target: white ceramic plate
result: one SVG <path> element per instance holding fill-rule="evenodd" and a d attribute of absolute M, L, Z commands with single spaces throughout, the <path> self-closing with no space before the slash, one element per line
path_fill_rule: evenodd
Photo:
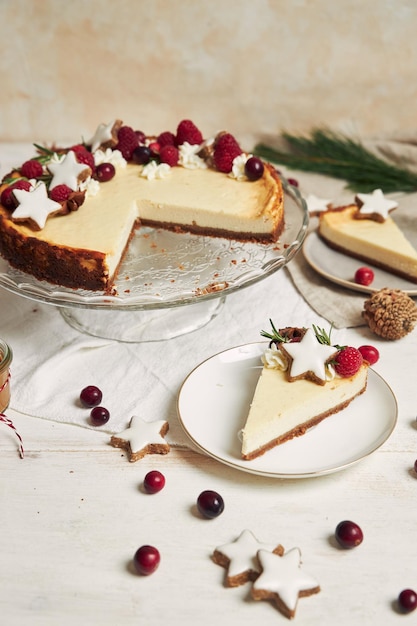
<path fill-rule="evenodd" d="M 261 368 L 260 356 L 267 345 L 263 342 L 249 344 L 229 349 L 206 360 L 190 373 L 182 385 L 178 399 L 178 413 L 181 424 L 190 439 L 201 451 L 225 464 L 250 473 L 279 478 L 307 478 L 339 471 L 359 461 L 379 448 L 393 432 L 397 418 L 397 403 L 393 392 L 384 380 L 373 370 L 369 370 L 368 387 L 366 392 L 354 400 L 347 408 L 325 420 L 302 436 L 273 449 L 251 461 L 241 460 L 238 434 L 244 424 Z"/>
<path fill-rule="evenodd" d="M 315 271 L 327 279 L 342 286 L 358 291 L 368 293 L 372 293 L 385 287 L 402 290 L 411 296 L 417 295 L 417 285 L 411 282 L 396 276 L 372 265 L 348 256 L 334 250 L 325 244 L 320 238 L 316 232 L 312 232 L 307 236 L 302 249 L 306 260 Z M 374 280 L 370 286 L 360 285 L 354 282 L 354 274 L 359 267 L 365 265 L 373 269 L 375 276 Z"/>

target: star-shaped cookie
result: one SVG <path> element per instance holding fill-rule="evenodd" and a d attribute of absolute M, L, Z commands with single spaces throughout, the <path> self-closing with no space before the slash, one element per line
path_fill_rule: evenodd
<path fill-rule="evenodd" d="M 396 201 L 387 199 L 384 195 L 381 189 L 376 189 L 370 194 L 363 194 L 361 193 L 357 194 L 355 199 L 359 207 L 358 213 L 356 217 L 361 218 L 368 218 L 383 222 L 389 217 L 389 212 L 398 207 L 398 203 Z"/>
<path fill-rule="evenodd" d="M 101 146 L 105 147 L 109 147 L 117 143 L 117 130 L 121 125 L 121 121 L 113 120 L 107 124 L 102 123 L 98 126 L 93 137 L 89 140 L 88 145 L 91 145 L 91 151 L 94 152 Z"/>
<path fill-rule="evenodd" d="M 299 598 L 308 596 L 320 592 L 320 586 L 314 578 L 301 570 L 301 554 L 299 548 L 293 548 L 282 556 L 263 550 L 258 551 L 258 557 L 262 570 L 261 574 L 254 583 L 251 592 L 252 597 L 256 600 L 270 600 L 274 601 L 278 609 L 287 617 L 291 619 L 295 616 L 296 609 Z"/>
<path fill-rule="evenodd" d="M 49 188 L 52 189 L 57 186 L 63 184 L 74 191 L 78 190 L 79 182 L 86 179 L 91 174 L 91 170 L 87 164 L 77 162 L 75 152 L 70 149 L 62 160 L 55 162 L 50 162 L 48 165 L 48 169 L 52 175 L 52 179 Z"/>
<path fill-rule="evenodd" d="M 214 551 L 212 559 L 215 563 L 227 569 L 225 580 L 225 585 L 229 587 L 235 587 L 254 580 L 258 577 L 260 570 L 259 562 L 256 556 L 258 551 L 262 549 L 282 555 L 285 549 L 279 544 L 268 544 L 259 542 L 250 530 L 244 530 L 235 541 L 218 547 Z"/>
<path fill-rule="evenodd" d="M 128 453 L 130 462 L 134 462 L 142 458 L 148 454 L 166 454 L 170 451 L 170 447 L 164 438 L 169 428 L 168 422 L 164 420 L 158 420 L 150 422 L 145 421 L 139 417 L 132 416 L 129 427 L 123 431 L 117 434 L 112 436 L 110 442 L 112 446 L 125 449 Z"/>
<path fill-rule="evenodd" d="M 13 192 L 19 204 L 12 214 L 12 219 L 17 222 L 26 221 L 30 222 L 36 230 L 40 230 L 44 228 L 46 221 L 49 216 L 62 210 L 61 204 L 52 200 L 48 195 L 47 188 L 43 182 L 39 182 L 29 191 L 21 189 L 15 189 Z"/>
<path fill-rule="evenodd" d="M 314 195 L 315 194 L 311 194 L 307 196 L 306 201 L 308 211 L 311 216 L 315 216 L 319 214 L 328 210 L 329 209 L 329 205 L 331 201 L 328 199 L 320 198 Z"/>
<path fill-rule="evenodd" d="M 320 343 L 317 339 L 313 330 L 308 328 L 300 342 L 280 343 L 280 349 L 292 359 L 289 368 L 288 380 L 292 381 L 301 378 L 306 378 L 318 383 L 324 385 L 326 381 L 326 362 L 338 351 L 335 347 L 325 344 Z"/>

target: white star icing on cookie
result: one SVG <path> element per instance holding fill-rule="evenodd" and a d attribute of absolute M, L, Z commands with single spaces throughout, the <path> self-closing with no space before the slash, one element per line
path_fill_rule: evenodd
<path fill-rule="evenodd" d="M 98 126 L 93 136 L 86 144 L 91 145 L 91 151 L 95 152 L 101 145 L 106 143 L 113 139 L 113 135 L 112 133 L 116 120 L 113 120 L 107 124 L 102 123 Z"/>
<path fill-rule="evenodd" d="M 313 330 L 309 328 L 300 342 L 289 342 L 279 346 L 293 359 L 290 365 L 289 376 L 296 378 L 311 373 L 318 379 L 324 382 L 326 381 L 326 374 L 325 363 L 338 351 L 335 347 L 325 344 L 321 344 L 317 339 Z"/>
<path fill-rule="evenodd" d="M 12 215 L 12 219 L 19 221 L 29 220 L 35 223 L 40 229 L 44 228 L 47 219 L 49 215 L 56 212 L 62 208 L 60 203 L 56 202 L 49 198 L 46 186 L 43 182 L 40 182 L 29 191 L 16 189 L 13 192 L 19 204 Z"/>
<path fill-rule="evenodd" d="M 307 595 L 319 592 L 320 588 L 318 582 L 311 576 L 301 570 L 301 554 L 299 548 L 293 548 L 287 552 L 282 556 L 263 550 L 258 551 L 258 557 L 263 571 L 253 585 L 253 592 L 256 600 L 256 591 L 266 591 L 271 594 L 276 594 L 293 616 L 297 606 L 298 598 Z"/>
<path fill-rule="evenodd" d="M 132 416 L 129 427 L 123 431 L 111 437 L 111 443 L 116 447 L 128 447 L 131 456 L 130 460 L 134 461 L 149 453 L 165 453 L 169 451 L 169 446 L 165 440 L 164 436 L 168 430 L 168 422 L 165 420 L 159 420 L 147 422 L 137 416 Z"/>
<path fill-rule="evenodd" d="M 228 566 L 228 577 L 232 578 L 248 572 L 260 573 L 260 568 L 259 562 L 256 557 L 258 550 L 265 550 L 271 552 L 276 551 L 282 554 L 283 550 L 282 546 L 275 544 L 260 543 L 250 530 L 244 530 L 236 540 L 232 542 L 216 548 L 216 552 L 218 552 L 225 556 L 229 561 Z"/>
<path fill-rule="evenodd" d="M 49 188 L 52 189 L 59 185 L 64 184 L 74 191 L 78 189 L 79 182 L 78 180 L 81 173 L 89 168 L 86 164 L 77 162 L 75 151 L 69 150 L 63 159 L 57 162 L 50 162 L 48 165 L 48 169 L 53 176 Z"/>
<path fill-rule="evenodd" d="M 362 216 L 369 215 L 369 216 L 377 214 L 385 221 L 388 217 L 390 211 L 398 207 L 398 203 L 395 201 L 387 199 L 384 195 L 381 189 L 376 189 L 370 194 L 357 194 L 357 198 L 361 204 L 359 211 Z"/>
<path fill-rule="evenodd" d="M 307 208 L 309 213 L 318 213 L 323 212 L 328 210 L 331 200 L 327 199 L 319 198 L 313 194 L 309 194 L 306 199 Z"/>

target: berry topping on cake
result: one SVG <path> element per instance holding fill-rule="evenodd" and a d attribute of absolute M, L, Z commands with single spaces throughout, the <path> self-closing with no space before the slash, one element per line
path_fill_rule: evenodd
<path fill-rule="evenodd" d="M 156 571 L 159 565 L 160 561 L 160 555 L 159 551 L 155 547 L 148 545 L 142 545 L 136 552 L 133 559 L 133 562 L 137 572 L 143 575 L 149 575 Z"/>
<path fill-rule="evenodd" d="M 359 370 L 363 363 L 363 358 L 361 353 L 358 349 L 348 346 L 342 348 L 337 354 L 334 360 L 334 367 L 337 374 L 344 379 L 355 375 Z"/>
<path fill-rule="evenodd" d="M 359 351 L 362 355 L 363 359 L 369 363 L 369 365 L 372 365 L 376 363 L 379 359 L 379 351 L 374 346 L 368 345 L 363 345 L 358 348 Z"/>
<path fill-rule="evenodd" d="M 173 167 L 178 165 L 179 157 L 179 153 L 178 148 L 172 145 L 166 145 L 160 148 L 160 159 L 161 163 L 165 163 Z"/>
<path fill-rule="evenodd" d="M 165 146 L 169 145 L 174 146 L 176 145 L 176 138 L 174 134 L 172 132 L 168 131 L 163 131 L 157 138 L 157 142 L 159 145 L 161 149 Z"/>
<path fill-rule="evenodd" d="M 231 173 L 234 159 L 239 156 L 243 152 L 235 138 L 229 133 L 221 133 L 216 139 L 214 147 L 213 159 L 216 169 L 225 173 Z"/>
<path fill-rule="evenodd" d="M 53 200 L 60 203 L 64 202 L 68 199 L 72 192 L 72 190 L 68 186 L 64 184 L 60 184 L 53 188 L 49 193 L 49 197 Z"/>
<path fill-rule="evenodd" d="M 89 167 L 90 167 L 92 174 L 95 169 L 95 162 L 93 154 L 82 144 L 79 144 L 72 147 L 71 148 L 72 151 L 75 152 L 78 163 L 83 163 Z"/>
<path fill-rule="evenodd" d="M 132 158 L 133 162 L 139 165 L 145 165 L 149 163 L 152 154 L 151 150 L 148 146 L 144 145 L 140 145 L 134 149 L 132 154 Z"/>
<path fill-rule="evenodd" d="M 257 157 L 252 156 L 248 158 L 245 164 L 245 173 L 249 180 L 257 180 L 262 177 L 264 170 L 264 165 L 262 161 Z"/>
<path fill-rule="evenodd" d="M 34 188 L 29 191 L 22 189 L 15 189 L 14 193 L 19 204 L 11 216 L 14 221 L 30 221 L 36 230 L 42 229 L 45 225 L 48 216 L 61 210 L 61 204 L 48 197 L 47 189 L 44 183 L 40 182 Z"/>
<path fill-rule="evenodd" d="M 355 272 L 354 279 L 355 283 L 366 286 L 368 286 L 373 282 L 374 278 L 374 273 L 372 269 L 368 267 L 361 267 Z"/>
<path fill-rule="evenodd" d="M 216 492 L 211 490 L 206 490 L 201 492 L 197 499 L 197 508 L 201 515 L 209 519 L 217 518 L 224 510 L 224 502 L 222 496 Z"/>
<path fill-rule="evenodd" d="M 131 126 L 121 126 L 118 132 L 118 142 L 116 148 L 121 152 L 123 156 L 127 161 L 131 160 L 133 152 L 139 144 L 138 136 Z"/>
<path fill-rule="evenodd" d="M 23 163 L 21 167 L 21 175 L 29 179 L 35 179 L 41 177 L 43 173 L 43 169 L 42 165 L 39 161 L 35 159 L 31 159 Z"/>
<path fill-rule="evenodd" d="M 29 181 L 20 179 L 10 185 L 4 189 L 1 195 L 0 200 L 2 205 L 11 210 L 12 210 L 16 207 L 17 201 L 13 191 L 20 189 L 26 191 L 30 191 L 32 187 L 31 183 Z"/>
<path fill-rule="evenodd" d="M 363 540 L 363 533 L 360 527 L 354 522 L 348 520 L 344 520 L 337 525 L 335 532 L 335 537 L 340 546 L 346 549 L 351 549 L 361 544 Z"/>
<path fill-rule="evenodd" d="M 116 170 L 115 166 L 111 163 L 100 163 L 96 168 L 96 177 L 99 182 L 106 182 L 110 180 L 115 176 Z"/>
<path fill-rule="evenodd" d="M 176 145 L 178 146 L 186 142 L 192 145 L 199 144 L 203 143 L 203 137 L 201 131 L 197 127 L 191 120 L 185 119 L 180 122 L 177 129 L 175 140 Z"/>

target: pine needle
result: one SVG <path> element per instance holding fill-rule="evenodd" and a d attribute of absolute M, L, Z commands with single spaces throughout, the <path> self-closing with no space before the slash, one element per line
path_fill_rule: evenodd
<path fill-rule="evenodd" d="M 255 154 L 270 161 L 285 165 L 291 169 L 319 173 L 347 181 L 347 188 L 353 191 L 367 193 L 379 188 L 385 193 L 401 191 L 406 192 L 412 192 L 417 190 L 417 175 L 410 170 L 393 165 L 379 158 L 366 149 L 361 143 L 343 135 L 324 129 L 314 129 L 309 137 L 296 136 L 283 132 L 282 137 L 287 144 L 288 148 L 285 152 L 263 144 L 258 144 L 254 149 Z"/>

